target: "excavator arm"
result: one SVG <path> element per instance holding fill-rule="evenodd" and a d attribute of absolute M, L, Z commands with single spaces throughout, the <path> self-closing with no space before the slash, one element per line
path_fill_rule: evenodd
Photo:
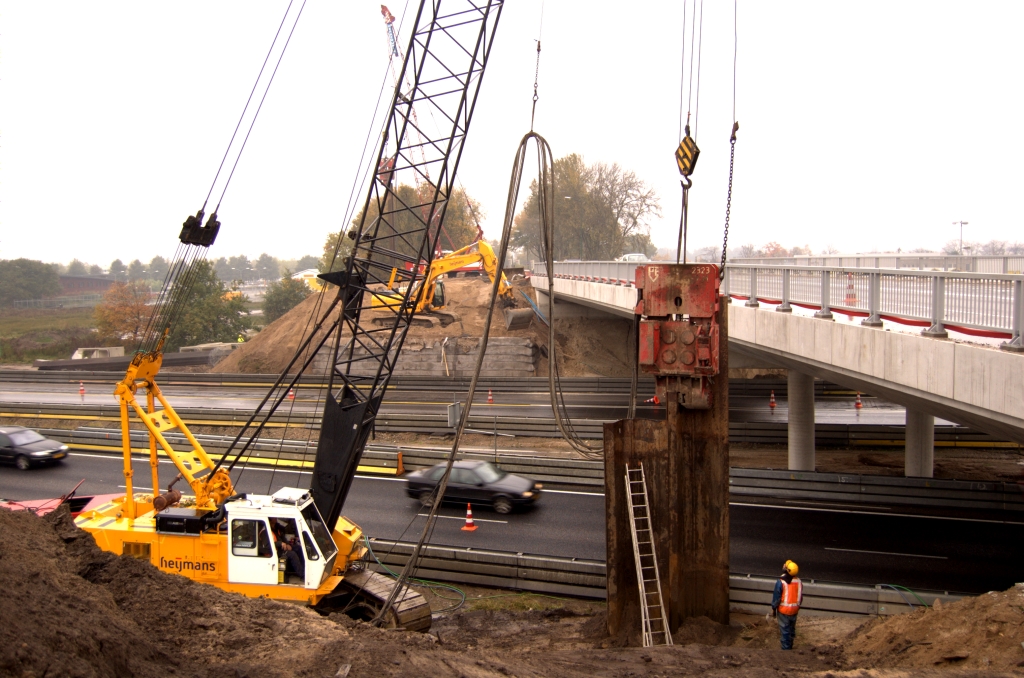
<path fill-rule="evenodd" d="M 416 285 L 413 296 L 415 300 L 414 312 L 418 313 L 443 308 L 446 302 L 434 303 L 439 279 L 446 274 L 472 264 L 480 263 L 492 284 L 496 277 L 500 275 L 499 296 L 503 299 L 511 301 L 513 297 L 512 288 L 503 272 L 499 271 L 497 258 L 491 246 L 483 240 L 478 240 L 470 245 L 433 260 L 422 282 Z M 401 293 L 393 290 L 394 271 L 387 290 L 373 293 L 372 300 L 372 307 L 396 307 L 401 304 L 402 298 Z"/>
<path fill-rule="evenodd" d="M 426 292 L 418 297 L 416 311 L 421 312 L 435 307 L 433 303 L 437 280 L 445 274 L 471 264 L 480 262 L 483 268 L 492 284 L 497 276 L 500 276 L 499 293 L 500 298 L 511 300 L 513 296 L 512 289 L 504 273 L 498 270 L 498 261 L 492 247 L 482 239 L 470 245 L 442 257 L 434 260 L 421 288 Z"/>

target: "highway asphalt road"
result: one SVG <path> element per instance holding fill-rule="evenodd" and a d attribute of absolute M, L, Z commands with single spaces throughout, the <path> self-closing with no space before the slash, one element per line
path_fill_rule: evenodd
<path fill-rule="evenodd" d="M 0 403 L 26 403 L 52 405 L 117 405 L 111 391 L 90 383 L 83 398 L 79 395 L 77 385 L 69 383 L 5 383 L 0 388 Z M 816 422 L 820 424 L 863 424 L 904 426 L 906 409 L 898 405 L 873 398 L 863 398 L 864 409 L 856 410 L 852 397 L 830 397 L 816 400 Z M 249 411 L 256 407 L 265 393 L 253 388 L 167 386 L 162 388 L 172 405 L 179 408 L 239 409 Z M 476 394 L 472 411 L 478 415 L 487 414 L 502 417 L 551 418 L 551 407 L 547 392 L 517 393 L 496 393 L 494 404 L 487 404 L 487 394 L 485 390 Z M 417 413 L 444 414 L 448 405 L 463 394 L 392 387 L 388 392 L 381 414 Z M 622 394 L 590 393 L 566 393 L 565 397 L 571 418 L 610 421 L 626 418 L 627 397 Z M 734 422 L 787 422 L 788 409 L 786 399 L 778 396 L 774 412 L 768 405 L 768 398 L 763 396 L 733 396 L 730 400 L 730 420 Z M 299 412 L 319 411 L 321 407 L 314 389 L 300 389 L 293 403 L 286 401 L 283 407 Z M 641 405 L 640 409 L 654 411 L 654 407 Z M 940 425 L 948 422 L 935 420 Z"/>
<path fill-rule="evenodd" d="M 731 571 L 742 574 L 775 575 L 784 559 L 797 560 L 804 578 L 862 584 L 897 584 L 916 589 L 933 589 L 976 593 L 1006 588 L 1024 579 L 1024 523 L 893 515 L 809 507 L 799 508 L 734 504 L 731 509 Z M 605 560 L 604 499 L 599 493 L 546 491 L 534 510 L 502 516 L 480 506 L 473 513 L 480 529 L 463 533 L 464 506 L 444 506 L 430 543 L 596 560 Z M 28 500 L 60 496 L 85 477 L 80 494 L 123 492 L 120 457 L 72 452 L 68 460 L 59 466 L 22 472 L 10 467 L 0 467 L 0 498 Z M 358 476 L 354 484 L 343 513 L 362 527 L 369 536 L 385 539 L 413 540 L 425 523 L 418 502 L 406 497 L 400 479 Z M 283 486 L 308 487 L 309 472 L 250 467 L 234 474 L 239 491 L 264 492 Z M 137 491 L 149 491 L 150 473 L 147 460 L 134 462 Z M 176 474 L 172 464 L 161 463 L 161 486 Z"/>

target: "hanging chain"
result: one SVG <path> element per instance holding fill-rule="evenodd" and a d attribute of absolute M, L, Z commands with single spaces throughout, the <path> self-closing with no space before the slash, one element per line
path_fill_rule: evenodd
<path fill-rule="evenodd" d="M 531 115 L 531 133 L 534 129 L 534 123 L 536 107 L 539 98 L 538 93 L 539 69 L 539 62 L 541 50 L 541 42 L 538 38 L 537 42 L 537 53 L 535 73 L 534 91 L 532 100 L 533 104 Z"/>
<path fill-rule="evenodd" d="M 724 279 L 727 254 L 727 249 L 730 219 L 731 213 L 731 204 L 733 181 L 733 174 L 736 138 L 736 134 L 739 128 L 738 122 L 734 122 L 730 139 L 730 159 L 726 210 L 722 251 L 721 260 L 721 266 L 719 274 L 720 279 Z"/>

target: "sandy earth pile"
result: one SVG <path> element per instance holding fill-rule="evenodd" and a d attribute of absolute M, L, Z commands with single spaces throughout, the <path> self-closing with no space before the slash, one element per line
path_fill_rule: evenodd
<path fill-rule="evenodd" d="M 244 597 L 159 571 L 147 563 L 99 551 L 91 537 L 74 526 L 65 510 L 40 519 L 29 513 L 0 510 L 0 584 L 7 595 L 0 609 L 0 675 L 39 678 L 46 676 L 367 676 L 434 676 L 479 678 L 561 676 L 584 678 L 676 676 L 839 676 L 1018 675 L 1024 652 L 1020 646 L 1024 616 L 1024 586 L 913 614 L 862 623 L 857 619 L 807 618 L 800 621 L 796 651 L 780 652 L 774 627 L 758 617 L 738 618 L 728 628 L 705 619 L 690 620 L 675 636 L 678 645 L 670 648 L 620 648 L 607 636 L 601 603 L 547 599 L 547 607 L 468 608 L 436 618 L 430 634 L 378 630 L 336 614 L 326 618 L 300 606 Z M 476 604 L 493 602 L 476 597 Z"/>
<path fill-rule="evenodd" d="M 937 603 L 929 609 L 872 621 L 862 627 L 846 646 L 846 655 L 851 663 L 863 666 L 879 661 L 891 666 L 910 668 L 940 665 L 952 665 L 985 670 L 1024 667 L 1024 582 L 1006 591 L 994 592 L 944 605 Z"/>
<path fill-rule="evenodd" d="M 628 340 L 630 324 L 627 320 L 578 318 L 555 321 L 562 371 L 567 376 L 629 376 Z M 217 373 L 250 373 L 279 374 L 287 365 L 300 343 L 315 323 L 309 319 L 316 308 L 319 320 L 331 299 L 314 294 L 263 330 L 211 369 Z M 444 311 L 456 316 L 457 320 L 447 326 L 425 327 L 415 325 L 409 329 L 406 342 L 412 344 L 430 343 L 445 339 L 477 338 L 482 336 L 489 307 L 491 286 L 486 277 L 445 279 L 446 305 Z M 508 331 L 505 327 L 503 311 L 500 307 L 495 310 L 490 337 L 529 337 L 540 348 L 542 356 L 547 356 L 548 328 L 536 319 L 528 329 Z M 529 307 L 519 290 L 531 293 L 530 286 L 517 279 L 515 286 L 516 308 Z M 547 361 L 545 357 L 538 362 L 538 374 L 547 374 Z M 375 316 L 387 317 L 387 313 L 366 312 L 364 316 L 368 322 Z"/>

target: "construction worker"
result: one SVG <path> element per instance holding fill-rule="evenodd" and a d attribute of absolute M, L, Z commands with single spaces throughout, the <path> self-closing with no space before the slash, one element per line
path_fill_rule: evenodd
<path fill-rule="evenodd" d="M 802 581 L 796 577 L 799 571 L 798 564 L 788 559 L 783 566 L 783 573 L 775 584 L 772 602 L 772 613 L 777 619 L 780 631 L 781 650 L 792 650 L 795 635 L 795 628 L 797 616 L 802 600 Z"/>

